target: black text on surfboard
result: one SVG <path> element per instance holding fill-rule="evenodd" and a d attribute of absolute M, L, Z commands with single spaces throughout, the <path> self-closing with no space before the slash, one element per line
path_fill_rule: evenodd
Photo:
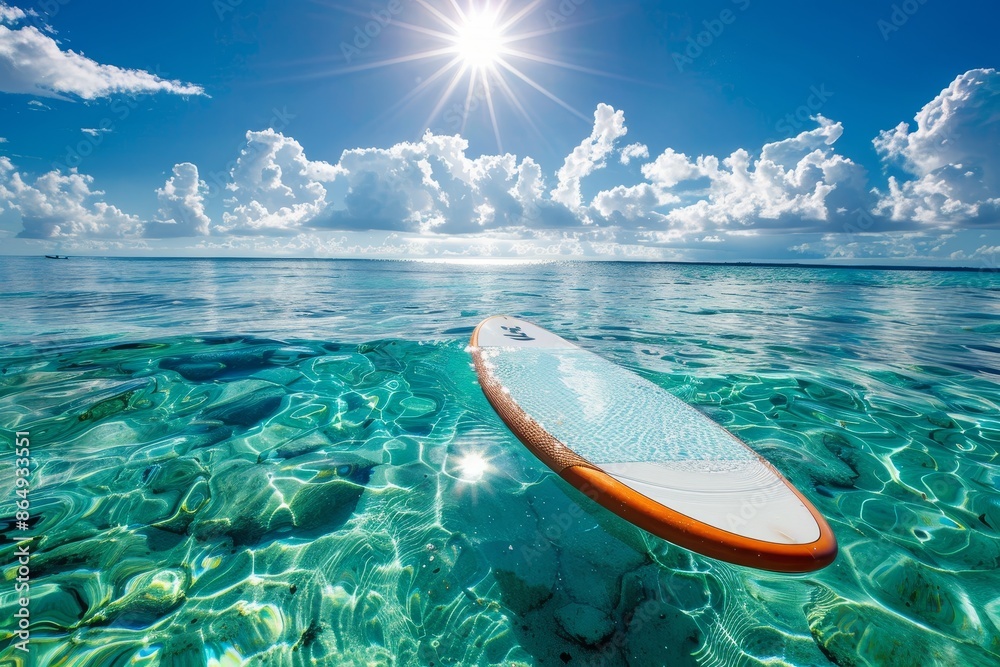
<path fill-rule="evenodd" d="M 507 332 L 504 337 L 524 342 L 536 340 L 522 331 L 522 328 L 518 326 L 514 327 L 510 327 L 502 326 L 501 329 Z"/>

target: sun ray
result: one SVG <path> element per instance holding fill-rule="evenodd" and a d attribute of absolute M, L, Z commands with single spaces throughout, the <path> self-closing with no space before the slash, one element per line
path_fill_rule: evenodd
<path fill-rule="evenodd" d="M 590 75 L 627 80 L 617 75 L 559 59 L 537 49 L 532 41 L 583 23 L 577 21 L 544 29 L 545 22 L 540 14 L 546 0 L 415 0 L 419 16 L 408 16 L 406 21 L 393 20 L 392 25 L 414 35 L 413 41 L 399 40 L 403 44 L 410 44 L 413 51 L 400 56 L 346 66 L 334 71 L 296 77 L 311 78 L 372 70 L 421 61 L 443 60 L 444 64 L 434 63 L 432 75 L 417 79 L 415 86 L 379 117 L 395 117 L 403 109 L 408 109 L 419 95 L 437 95 L 424 129 L 428 129 L 449 103 L 456 102 L 454 109 L 462 112 L 460 134 L 464 136 L 470 124 L 474 105 L 485 105 L 489 118 L 489 125 L 499 151 L 505 150 L 500 118 L 507 119 L 508 110 L 516 111 L 513 118 L 522 120 L 548 146 L 549 141 L 536 122 L 538 116 L 529 112 L 528 100 L 537 93 L 586 123 L 592 120 L 530 76 L 542 65 Z M 457 125 L 457 114 L 448 113 L 447 122 Z M 476 124 L 483 123 L 485 114 L 476 113 Z M 515 77 L 528 87 L 514 83 Z M 313 0 L 323 5 L 325 0 Z"/>
<path fill-rule="evenodd" d="M 638 82 L 637 80 L 611 73 L 595 69 L 580 66 L 534 54 L 513 49 L 503 48 L 503 55 L 511 55 L 515 57 L 542 63 L 562 68 L 608 78 L 619 80 L 634 82 Z"/>
<path fill-rule="evenodd" d="M 522 104 L 520 100 L 502 76 L 497 76 L 496 82 L 507 98 L 529 126 L 542 140 L 548 144 L 548 140 L 534 122 Z"/>
<path fill-rule="evenodd" d="M 460 58 L 456 57 L 451 61 L 434 72 L 433 74 L 422 81 L 413 89 L 388 109 L 377 117 L 375 120 L 384 120 L 405 106 L 437 80 L 443 76 L 455 66 L 460 64 Z M 462 74 L 461 69 L 455 75 L 456 79 L 460 79 Z"/>
<path fill-rule="evenodd" d="M 460 20 L 463 21 L 467 20 L 467 14 L 463 10 L 457 1 L 458 0 L 450 0 L 451 4 L 455 10 Z"/>
<path fill-rule="evenodd" d="M 457 34 L 461 29 L 461 25 L 453 21 L 434 7 L 432 6 L 424 0 L 414 0 L 427 10 L 432 15 L 438 19 L 442 23 L 452 29 Z"/>
<path fill-rule="evenodd" d="M 509 0 L 501 0 L 496 8 L 495 13 L 498 16 L 502 16 L 504 13 L 508 4 Z"/>
<path fill-rule="evenodd" d="M 471 102 L 473 97 L 477 74 L 477 70 L 473 70 L 469 80 L 469 87 L 465 103 L 460 133 L 464 134 L 466 129 L 468 118 L 471 112 Z"/>
<path fill-rule="evenodd" d="M 582 26 L 596 24 L 606 21 L 606 19 L 600 18 L 588 19 L 570 24 L 564 24 L 538 30 L 527 32 L 522 32 L 510 35 L 506 38 L 505 42 L 517 42 L 546 37 L 559 32 L 576 29 Z"/>
<path fill-rule="evenodd" d="M 410 31 L 431 36 L 446 42 L 454 40 L 454 35 L 430 28 L 416 25 L 409 23 L 396 21 L 393 25 L 403 28 Z"/>
<path fill-rule="evenodd" d="M 506 21 L 499 26 L 498 30 L 502 33 L 504 33 L 509 30 L 522 20 L 539 6 L 544 0 L 535 0 L 528 4 Z"/>
<path fill-rule="evenodd" d="M 286 80 L 307 80 L 358 72 L 388 67 L 448 55 L 454 55 L 454 49 L 441 48 L 393 58 L 335 70 L 301 74 L 287 78 Z"/>
<path fill-rule="evenodd" d="M 429 128 L 433 120 L 441 111 L 461 81 L 464 74 L 464 68 L 460 68 L 452 79 L 430 114 L 424 126 Z M 456 61 L 460 60 L 456 57 Z"/>
<path fill-rule="evenodd" d="M 499 154 L 504 153 L 498 124 L 488 77 L 484 73 L 483 78 L 483 82 L 487 104 L 489 111 Z"/>
<path fill-rule="evenodd" d="M 502 59 L 497 61 L 500 65 L 539 92 L 577 117 L 587 123 L 591 123 L 593 118 L 588 118 L 583 114 L 533 80 L 525 74 Z"/>

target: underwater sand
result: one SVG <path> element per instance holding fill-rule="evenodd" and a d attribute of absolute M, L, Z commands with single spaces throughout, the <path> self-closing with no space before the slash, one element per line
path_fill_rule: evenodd
<path fill-rule="evenodd" d="M 461 265 L 392 262 L 0 259 L 4 316 L 0 321 L 0 428 L 7 443 L 15 430 L 30 430 L 33 459 L 32 660 L 12 648 L 15 545 L 0 541 L 0 665 L 552 665 L 1000 665 L 1000 276 L 993 274 L 613 264 Z M 523 316 L 649 379 L 726 426 L 774 463 L 826 515 L 842 547 L 836 563 L 819 573 L 791 576 L 754 571 L 692 554 L 634 528 L 577 493 L 528 453 L 505 428 L 479 391 L 465 346 L 475 324 L 497 312 Z M 0 468 L 0 524 L 13 517 L 13 453 Z"/>

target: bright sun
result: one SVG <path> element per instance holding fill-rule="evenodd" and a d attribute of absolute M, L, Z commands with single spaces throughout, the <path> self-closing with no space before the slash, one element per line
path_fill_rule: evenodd
<path fill-rule="evenodd" d="M 472 68 L 482 68 L 494 66 L 501 55 L 504 40 L 501 31 L 501 27 L 497 25 L 496 18 L 487 14 L 469 15 L 456 31 L 456 52 L 461 58 L 465 65 Z"/>
<path fill-rule="evenodd" d="M 538 137 L 544 139 L 544 135 L 536 125 L 522 97 L 530 91 L 541 95 L 591 126 L 593 119 L 575 109 L 529 75 L 527 67 L 551 66 L 593 74 L 606 75 L 601 72 L 554 59 L 530 48 L 566 26 L 553 24 L 552 11 L 546 9 L 546 0 L 440 0 L 414 0 L 422 10 L 412 21 L 394 21 L 393 25 L 413 33 L 415 48 L 398 56 L 359 64 L 340 71 L 345 72 L 393 66 L 422 60 L 441 61 L 440 66 L 418 79 L 418 85 L 386 113 L 391 113 L 407 105 L 424 91 L 435 90 L 438 98 L 423 127 L 430 128 L 444 121 L 449 125 L 441 131 L 465 135 L 468 119 L 478 107 L 487 109 L 498 150 L 503 152 L 498 114 L 498 103 L 505 103 L 507 110 L 515 112 Z M 567 1 L 559 7 L 579 5 L 581 0 Z M 369 32 L 360 36 L 373 39 L 377 33 Z M 373 31 L 378 28 L 377 22 L 370 22 Z M 357 53 L 365 46 L 355 44 Z M 556 22 L 566 21 L 566 15 Z"/>

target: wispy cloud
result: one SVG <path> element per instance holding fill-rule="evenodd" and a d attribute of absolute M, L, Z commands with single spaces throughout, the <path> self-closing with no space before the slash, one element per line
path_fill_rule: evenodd
<path fill-rule="evenodd" d="M 27 16 L 23 10 L 0 3 L 0 92 L 66 99 L 92 100 L 118 94 L 148 94 L 163 93 L 197 96 L 206 94 L 202 86 L 174 80 L 168 80 L 149 72 L 99 63 L 71 50 L 64 51 L 54 39 L 32 26 L 9 28 L 4 23 L 15 25 Z"/>
<path fill-rule="evenodd" d="M 0 3 L 0 23 L 5 23 L 12 24 L 27 17 L 27 15 L 23 10 L 17 7 L 13 7 Z"/>

